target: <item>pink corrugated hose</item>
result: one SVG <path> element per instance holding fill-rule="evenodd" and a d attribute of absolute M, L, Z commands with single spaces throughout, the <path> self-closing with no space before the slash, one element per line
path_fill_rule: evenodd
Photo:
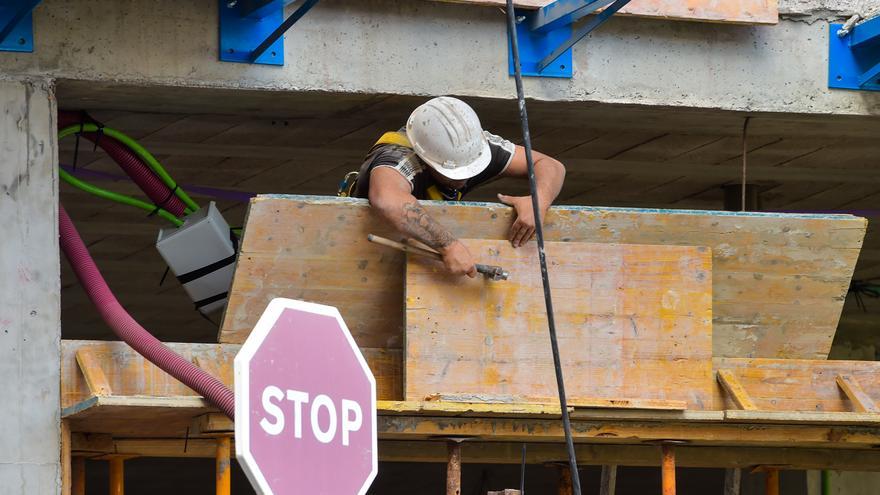
<path fill-rule="evenodd" d="M 86 132 L 81 135 L 93 143 L 97 138 L 97 144 L 111 157 L 154 203 L 178 217 L 184 215 L 185 205 L 182 200 L 172 193 L 169 187 L 132 151 L 118 141 L 108 136 L 97 137 L 97 133 L 90 133 Z M 80 123 L 84 117 L 78 112 L 59 111 L 58 116 L 59 127 L 63 128 Z"/>
<path fill-rule="evenodd" d="M 232 391 L 221 382 L 171 350 L 152 335 L 132 318 L 115 297 L 94 262 L 74 225 L 63 207 L 59 205 L 59 219 L 60 245 L 82 286 L 104 320 L 120 338 L 148 360 L 201 395 L 210 403 L 225 413 L 229 418 L 234 419 L 234 396 Z"/>

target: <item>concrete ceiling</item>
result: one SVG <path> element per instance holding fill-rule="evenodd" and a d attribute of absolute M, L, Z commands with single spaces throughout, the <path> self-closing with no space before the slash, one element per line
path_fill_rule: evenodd
<path fill-rule="evenodd" d="M 86 111 L 106 125 L 131 135 L 157 156 L 176 180 L 200 202 L 217 201 L 231 225 L 242 225 L 248 193 L 334 194 L 337 183 L 346 172 L 357 169 L 366 151 L 383 131 L 399 128 L 421 98 L 386 95 L 308 93 L 122 86 L 60 81 L 58 88 L 59 108 Z M 528 105 L 534 148 L 562 159 L 569 172 L 559 203 L 604 206 L 722 209 L 723 185 L 739 183 L 742 172 L 744 114 L 716 111 L 690 111 L 587 103 L 531 101 Z M 762 114 L 750 116 L 746 143 L 749 181 L 760 186 L 765 211 L 852 211 L 865 216 L 880 216 L 880 177 L 875 171 L 880 150 L 880 118 Z M 165 266 L 153 247 L 161 222 L 134 210 L 90 196 L 64 184 L 61 200 L 76 222 L 113 289 L 138 320 L 165 340 L 214 340 L 217 327 L 199 317 L 174 279 L 159 285 Z M 62 297 L 65 338 L 102 338 L 110 335 L 65 266 Z M 521 132 L 515 103 L 509 100 L 469 99 L 480 115 L 486 129 L 518 142 Z M 111 181 L 97 174 L 122 175 L 120 169 L 102 153 L 82 143 L 76 166 L 104 187 L 135 195 L 139 193 L 128 180 Z M 871 227 L 856 277 L 880 276 L 880 240 Z M 522 192 L 524 184 L 499 181 L 467 199 L 492 200 L 496 192 Z M 61 163 L 72 164 L 74 141 L 71 137 L 61 144 Z M 850 310 L 860 329 L 873 328 L 873 318 Z"/>

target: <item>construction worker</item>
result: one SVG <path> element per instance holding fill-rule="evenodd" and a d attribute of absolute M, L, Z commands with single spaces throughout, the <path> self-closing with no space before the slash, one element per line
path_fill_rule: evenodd
<path fill-rule="evenodd" d="M 424 199 L 457 201 L 474 188 L 501 177 L 528 178 L 527 163 L 524 148 L 483 130 L 477 115 L 471 107 L 462 101 L 451 97 L 437 97 L 414 109 L 403 129 L 384 134 L 370 151 L 359 171 L 349 174 L 340 186 L 340 195 L 367 198 L 381 216 L 403 233 L 419 240 L 440 252 L 447 270 L 452 273 L 476 276 L 475 259 L 466 247 L 437 219 L 433 218 L 422 208 L 417 200 Z M 565 176 L 565 169 L 561 162 L 533 150 L 536 183 L 542 217 L 560 192 Z M 516 209 L 516 218 L 509 232 L 509 240 L 515 248 L 523 245 L 533 237 L 536 225 L 530 196 L 512 196 L 498 194 L 499 201 Z"/>

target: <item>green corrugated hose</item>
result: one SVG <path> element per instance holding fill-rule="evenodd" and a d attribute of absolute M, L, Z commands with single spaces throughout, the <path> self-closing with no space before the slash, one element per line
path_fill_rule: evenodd
<path fill-rule="evenodd" d="M 135 207 L 140 208 L 151 213 L 155 211 L 157 215 L 167 220 L 179 228 L 184 222 L 173 215 L 173 214 L 163 209 L 158 209 L 152 204 L 132 197 L 106 190 L 79 179 L 62 169 L 59 169 L 59 175 L 62 180 L 82 190 L 100 197 L 114 201 L 123 204 Z"/>
<path fill-rule="evenodd" d="M 151 153 L 130 137 L 114 129 L 107 127 L 102 127 L 101 132 L 110 137 L 119 141 L 132 150 L 162 181 L 186 205 L 189 213 L 196 211 L 199 207 L 176 183 Z M 60 140 L 70 135 L 80 132 L 97 132 L 100 128 L 94 124 L 75 124 L 60 130 L 58 138 Z"/>

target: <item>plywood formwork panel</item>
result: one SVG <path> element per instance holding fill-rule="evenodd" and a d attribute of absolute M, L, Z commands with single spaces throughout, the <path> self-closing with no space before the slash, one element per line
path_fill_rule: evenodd
<path fill-rule="evenodd" d="M 620 10 L 620 14 L 644 17 L 657 17 L 668 19 L 741 24 L 774 24 L 778 22 L 778 0 L 691 0 L 687 2 L 672 0 L 635 0 Z M 555 0 L 516 0 L 513 5 L 520 8 L 535 9 L 551 4 Z M 506 5 L 506 0 L 440 0 L 445 2 L 463 3 L 502 7 Z"/>
<path fill-rule="evenodd" d="M 848 215 L 781 214 L 581 207 L 553 207 L 544 222 L 547 241 L 694 246 L 707 246 L 712 250 L 713 330 L 713 355 L 717 357 L 827 358 L 866 228 L 866 220 Z M 272 297 L 302 299 L 338 307 L 360 347 L 402 349 L 403 329 L 403 295 L 405 259 L 403 254 L 367 242 L 368 233 L 396 239 L 401 236 L 370 210 L 366 200 L 302 196 L 270 195 L 252 199 L 229 301 L 219 337 L 220 342 L 241 344 Z M 501 204 L 424 202 L 425 208 L 460 238 L 506 239 L 513 216 L 512 209 Z"/>
<path fill-rule="evenodd" d="M 723 369 L 734 375 L 759 411 L 846 412 L 858 412 L 858 408 L 847 396 L 836 381 L 838 376 L 846 376 L 859 385 L 866 396 L 880 401 L 880 362 L 870 361 L 826 361 L 791 359 L 729 359 L 722 358 L 714 360 L 716 369 Z M 717 408 L 737 408 L 719 386 L 715 388 L 715 400 Z"/>
<path fill-rule="evenodd" d="M 574 403 L 581 399 L 650 399 L 686 401 L 688 409 L 710 409 L 712 392 L 711 255 L 706 247 L 632 245 L 552 242 L 545 244 L 554 302 L 554 311 L 568 398 Z M 547 331 L 541 274 L 535 244 L 516 250 L 505 241 L 467 239 L 463 241 L 482 263 L 501 266 L 511 274 L 507 282 L 448 276 L 439 262 L 411 256 L 407 266 L 404 396 L 408 400 L 422 400 L 434 394 L 467 394 L 492 400 L 552 402 L 557 392 Z"/>
<path fill-rule="evenodd" d="M 61 398 L 62 407 L 69 412 L 98 393 L 90 387 L 76 355 L 85 353 L 100 373 L 106 377 L 107 386 L 106 395 L 117 397 L 152 397 L 197 398 L 198 394 L 151 363 L 123 342 L 106 341 L 63 340 L 61 366 L 62 379 Z M 233 383 L 233 360 L 239 349 L 239 345 L 223 344 L 166 343 L 169 348 L 230 387 Z M 376 379 L 377 387 L 377 399 L 382 400 L 399 400 L 402 396 L 402 361 L 400 351 L 380 349 L 362 349 L 363 354 Z"/>

